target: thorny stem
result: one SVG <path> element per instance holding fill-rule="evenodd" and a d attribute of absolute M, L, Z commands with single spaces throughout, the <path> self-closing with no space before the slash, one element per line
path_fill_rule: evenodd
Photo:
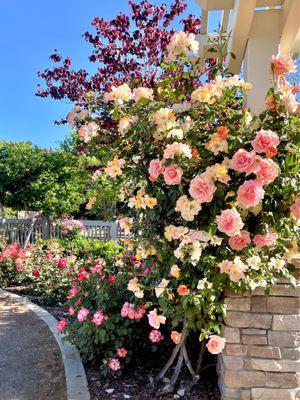
<path fill-rule="evenodd" d="M 184 345 L 182 342 L 180 349 L 180 351 L 176 366 L 174 372 L 170 381 L 165 386 L 161 391 L 161 394 L 165 394 L 170 393 L 174 390 L 174 387 L 176 383 L 179 376 L 180 370 L 181 372 L 182 364 L 184 359 L 183 352 Z"/>
<path fill-rule="evenodd" d="M 196 366 L 196 371 L 195 369 L 196 374 L 198 374 L 201 368 L 202 363 L 204 354 L 205 353 L 206 345 L 205 341 L 204 339 L 201 343 L 200 351 L 199 354 Z"/>
<path fill-rule="evenodd" d="M 181 342 L 178 344 L 176 346 L 173 351 L 171 356 L 159 374 L 156 379 L 156 381 L 162 380 L 168 370 L 174 362 L 178 353 L 182 346 L 185 341 L 186 335 L 186 329 L 184 328 L 182 333 Z"/>
<path fill-rule="evenodd" d="M 181 344 L 178 344 L 174 349 L 171 356 L 159 374 L 156 379 L 157 380 L 162 380 L 168 370 L 173 363 L 177 355 L 179 350 L 180 350 Z"/>

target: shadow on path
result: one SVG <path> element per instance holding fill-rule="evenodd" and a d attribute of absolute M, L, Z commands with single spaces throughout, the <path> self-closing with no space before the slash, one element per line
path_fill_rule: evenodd
<path fill-rule="evenodd" d="M 67 400 L 64 369 L 59 348 L 54 338 L 47 325 L 42 321 L 31 311 L 26 306 L 20 305 L 0 295 L 0 400 Z"/>

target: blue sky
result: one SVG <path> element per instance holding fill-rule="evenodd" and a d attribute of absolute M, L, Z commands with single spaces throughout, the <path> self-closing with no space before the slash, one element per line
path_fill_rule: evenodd
<path fill-rule="evenodd" d="M 0 71 L 0 140 L 7 140 L 20 141 L 29 140 L 40 146 L 47 147 L 55 147 L 65 136 L 68 132 L 68 126 L 56 126 L 53 120 L 63 118 L 72 107 L 70 103 L 48 99 L 43 99 L 35 96 L 36 87 L 38 80 L 36 73 L 52 65 L 49 60 L 49 56 L 56 47 L 62 55 L 71 57 L 74 68 L 87 67 L 87 58 L 90 53 L 90 47 L 85 41 L 81 34 L 90 29 L 90 22 L 93 17 L 98 16 L 108 19 L 113 18 L 118 12 L 122 11 L 126 13 L 129 9 L 127 0 L 114 0 L 110 1 L 98 0 L 88 0 L 84 2 L 77 0 L 0 0 L 0 52 L 1 56 Z M 187 12 L 199 15 L 201 11 L 195 0 L 187 0 L 189 7 Z M 167 3 L 171 4 L 173 0 L 153 0 L 157 4 Z M 213 26 L 217 25 L 218 17 L 217 14 L 212 22 Z"/>

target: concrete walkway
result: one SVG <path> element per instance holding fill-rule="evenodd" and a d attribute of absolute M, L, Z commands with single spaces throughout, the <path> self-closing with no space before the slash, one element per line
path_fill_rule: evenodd
<path fill-rule="evenodd" d="M 60 350 L 55 339 L 49 330 L 48 326 L 27 307 L 17 303 L 0 294 L 0 400 L 67 400 L 67 394 L 64 369 Z"/>

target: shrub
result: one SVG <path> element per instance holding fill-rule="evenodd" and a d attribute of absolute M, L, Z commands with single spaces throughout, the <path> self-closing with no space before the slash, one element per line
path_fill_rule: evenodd
<path fill-rule="evenodd" d="M 23 278 L 20 273 L 24 268 L 24 264 L 28 253 L 26 249 L 22 249 L 19 243 L 13 243 L 7 246 L 5 243 L 2 243 L 0 247 L 0 287 L 7 287 L 15 284 L 19 284 Z"/>
<path fill-rule="evenodd" d="M 297 118 L 294 114 L 300 109 L 295 97 L 296 89 L 290 86 L 282 73 L 277 74 L 276 63 L 287 65 L 286 73 L 296 69 L 292 60 L 272 58 L 270 65 L 273 86 L 268 95 L 267 110 L 259 118 L 244 107 L 244 96 L 252 85 L 237 76 L 231 76 L 222 66 L 223 54 L 220 49 L 215 49 L 221 56 L 218 71 L 210 71 L 216 76 L 205 84 L 200 82 L 197 67 L 199 56 L 190 56 L 190 51 L 197 48 L 195 37 L 179 31 L 170 40 L 162 67 L 166 73 L 154 89 L 131 82 L 112 87 L 105 94 L 94 92 L 90 97 L 89 113 L 84 121 L 77 121 L 78 140 L 83 140 L 93 154 L 98 137 L 106 135 L 114 138 L 101 171 L 113 180 L 125 182 L 119 197 L 123 203 L 121 225 L 127 232 L 131 229 L 132 241 L 125 244 L 130 255 L 138 262 L 138 266 L 126 268 L 127 290 L 131 295 L 130 302 L 145 305 L 149 324 L 153 329 L 149 337 L 153 342 L 162 340 L 161 326 L 167 325 L 175 348 L 169 362 L 160 375 L 161 380 L 177 356 L 177 370 L 181 368 L 183 360 L 190 367 L 185 343 L 190 334 L 197 333 L 202 344 L 215 353 L 221 351 L 224 346 L 224 339 L 218 336 L 223 315 L 226 309 L 223 303 L 224 288 L 230 288 L 241 291 L 263 287 L 267 292 L 279 277 L 285 277 L 293 281 L 291 260 L 295 251 L 299 228 L 297 221 L 299 217 L 299 138 L 297 134 Z M 107 133 L 100 127 L 108 114 L 114 119 L 115 125 Z M 170 392 L 179 376 L 175 374 L 163 390 Z M 114 358 L 111 370 L 118 369 L 118 364 Z M 197 372 L 190 368 L 193 379 L 197 379 Z M 82 292 L 79 301 L 85 301 Z"/>

